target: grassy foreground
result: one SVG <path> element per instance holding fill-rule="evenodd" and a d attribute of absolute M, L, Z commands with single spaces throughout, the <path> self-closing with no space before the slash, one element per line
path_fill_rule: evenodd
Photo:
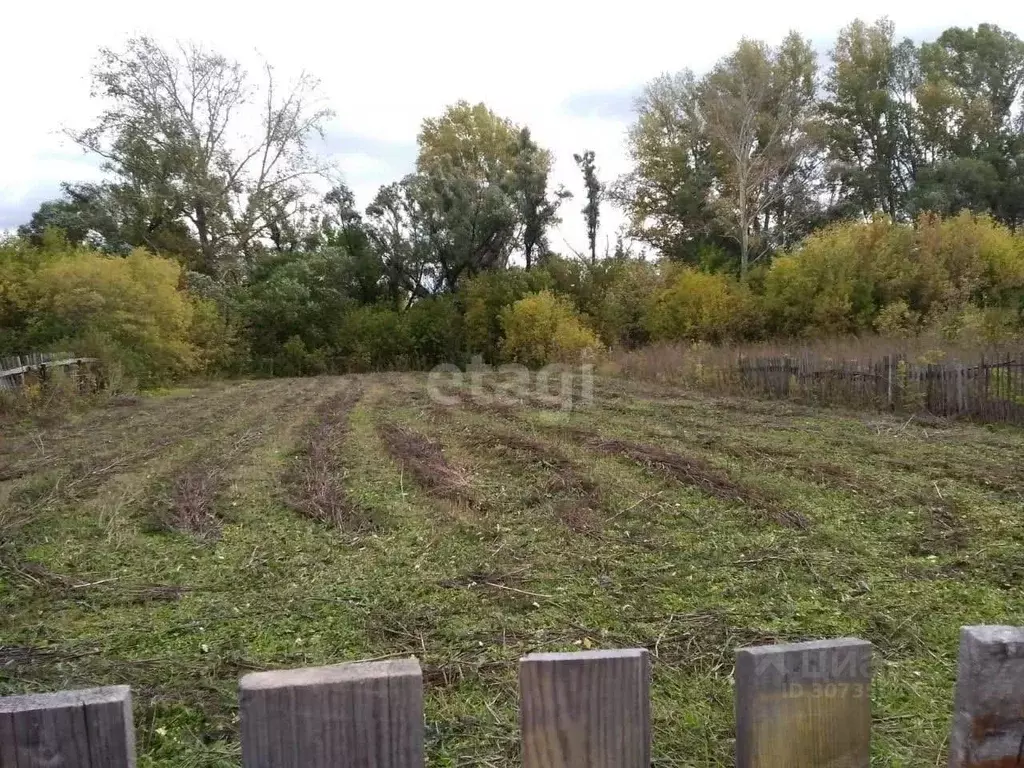
<path fill-rule="evenodd" d="M 848 635 L 876 644 L 874 751 L 877 765 L 930 766 L 942 764 L 951 710 L 958 626 L 967 623 L 1024 624 L 1024 431 L 812 409 L 784 403 L 711 398 L 599 378 L 592 403 L 567 414 L 536 399 L 511 404 L 448 391 L 455 406 L 434 403 L 422 374 L 239 382 L 115 404 L 50 428 L 0 426 L 0 694 L 127 683 L 134 690 L 141 765 L 224 766 L 239 764 L 236 679 L 253 670 L 415 654 L 424 664 L 430 765 L 513 765 L 517 762 L 516 660 L 529 651 L 642 646 L 652 651 L 656 766 L 731 765 L 733 650 L 745 644 Z"/>

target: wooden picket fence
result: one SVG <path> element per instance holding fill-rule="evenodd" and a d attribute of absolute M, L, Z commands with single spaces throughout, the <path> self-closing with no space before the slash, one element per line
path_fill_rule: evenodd
<path fill-rule="evenodd" d="M 419 662 L 413 658 L 249 674 L 240 683 L 242 759 L 245 768 L 419 768 L 424 765 L 423 681 Z M 868 768 L 870 761 L 871 713 L 871 643 L 847 638 L 738 649 L 735 668 L 736 764 L 740 768 Z M 649 768 L 651 761 L 650 667 L 645 649 L 530 654 L 521 660 L 519 672 L 521 755 L 523 768 Z M 87 690 L 0 698 L 0 768 L 128 768 L 135 765 L 133 720 L 130 688 L 121 686 Z M 1024 627 L 962 627 L 949 768 L 990 768 L 1020 766 L 1024 752 Z"/>
<path fill-rule="evenodd" d="M 24 355 L 9 357 L 0 357 L 0 389 L 11 390 L 24 386 L 30 375 L 34 374 L 44 379 L 49 371 L 55 368 L 66 368 L 74 379 L 82 365 L 97 363 L 96 358 L 84 357 L 74 357 L 69 353 L 31 353 Z"/>
<path fill-rule="evenodd" d="M 775 357 L 739 358 L 735 369 L 721 372 L 727 389 L 779 398 L 801 398 L 823 403 L 884 408 L 896 411 L 924 410 L 941 417 L 967 417 L 985 421 L 1024 424 L 1024 349 L 1014 354 L 1007 353 L 996 359 L 981 358 L 977 363 L 950 362 L 922 364 L 895 355 L 875 360 L 825 360 L 813 355 Z"/>

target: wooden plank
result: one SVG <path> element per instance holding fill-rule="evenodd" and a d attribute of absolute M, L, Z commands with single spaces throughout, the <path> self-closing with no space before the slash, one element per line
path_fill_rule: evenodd
<path fill-rule="evenodd" d="M 650 676 L 648 653 L 642 649 L 564 653 L 541 653 L 528 655 L 520 661 L 520 719 L 523 768 L 649 768 L 651 747 L 649 680 Z"/>
<path fill-rule="evenodd" d="M 5 370 L 0 370 L 0 377 L 12 376 L 26 373 L 44 367 L 48 368 L 53 367 L 59 367 L 91 362 L 98 362 L 97 358 L 70 358 L 57 361 L 45 361 L 34 363 L 28 363 L 12 368 Z"/>
<path fill-rule="evenodd" d="M 378 768 L 420 768 L 424 765 L 422 675 L 418 660 L 412 659 L 346 664 L 328 667 L 254 673 L 244 677 L 240 684 L 240 699 L 243 765 L 247 768 L 352 768 L 367 766 Z"/>
<path fill-rule="evenodd" d="M 0 712 L 0 768 L 17 768 L 17 758 L 15 748 L 15 739 L 13 719 L 13 715 L 8 712 Z"/>
<path fill-rule="evenodd" d="M 744 648 L 737 650 L 735 700 L 737 733 L 736 768 L 820 768 L 824 766 L 842 766 L 846 768 L 868 768 L 870 761 L 870 705 L 871 645 L 862 639 L 843 639 Z"/>
<path fill-rule="evenodd" d="M 13 696 L 0 699 L 0 735 L 4 745 L 0 750 L 0 764 L 5 768 L 49 768 L 56 766 L 63 768 L 131 768 L 135 767 L 134 738 L 130 689 L 126 686 L 111 687 L 54 693 Z"/>
<path fill-rule="evenodd" d="M 131 694 L 129 686 L 118 686 L 79 692 L 85 711 L 86 726 L 92 766 L 109 766 L 113 768 L 130 768 L 135 765 L 135 741 Z"/>
<path fill-rule="evenodd" d="M 975 768 L 1020 765 L 1020 752 L 1024 739 L 1024 628 L 1003 626 L 970 626 L 961 628 L 954 715 L 950 744 L 949 768 Z"/>

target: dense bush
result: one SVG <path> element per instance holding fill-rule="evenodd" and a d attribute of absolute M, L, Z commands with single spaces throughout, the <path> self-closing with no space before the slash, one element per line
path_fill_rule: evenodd
<path fill-rule="evenodd" d="M 835 224 L 808 237 L 789 252 L 737 279 L 736 275 L 659 262 L 613 259 L 593 264 L 547 256 L 539 268 L 492 269 L 463 280 L 457 292 L 431 295 L 421 285 L 414 299 L 388 282 L 384 265 L 365 242 L 335 243 L 298 253 L 266 253 L 253 264 L 246 279 L 235 283 L 183 271 L 175 262 L 137 250 L 124 257 L 70 245 L 49 231 L 37 243 L 13 238 L 0 244 L 0 355 L 60 349 L 97 357 L 145 385 L 197 372 L 300 375 L 430 367 L 443 362 L 461 364 L 477 353 L 489 362 L 514 361 L 532 365 L 577 360 L 603 346 L 632 348 L 653 342 L 719 343 L 792 337 L 819 338 L 877 333 L 889 337 L 912 338 L 926 331 L 953 340 L 1000 341 L 1024 330 L 1024 238 L 989 219 L 965 214 L 946 219 L 925 215 L 911 225 L 880 217 L 864 222 Z"/>
<path fill-rule="evenodd" d="M 506 360 L 534 367 L 541 366 L 553 362 L 578 362 L 588 355 L 592 355 L 599 349 L 599 342 L 595 334 L 585 326 L 580 316 L 568 300 L 549 291 L 542 291 L 522 298 L 501 312 L 501 321 L 505 336 L 502 347 L 503 356 Z"/>
<path fill-rule="evenodd" d="M 203 299 L 194 298 L 181 288 L 182 270 L 177 263 L 136 250 L 126 257 L 105 255 L 85 248 L 71 247 L 58 239 L 49 239 L 38 249 L 18 240 L 0 244 L 0 354 L 63 350 L 115 363 L 142 384 L 152 384 L 197 371 L 224 346 L 224 327 L 211 319 L 214 309 Z"/>
<path fill-rule="evenodd" d="M 924 215 L 914 227 L 879 217 L 868 223 L 840 223 L 811 235 L 792 253 L 775 260 L 764 279 L 765 325 L 773 332 L 784 335 L 838 335 L 876 330 L 898 334 L 911 333 L 974 306 L 1016 308 L 1024 291 L 1024 239 L 986 217 L 975 217 L 965 213 L 946 220 Z"/>
<path fill-rule="evenodd" d="M 657 265 L 645 261 L 624 260 L 609 262 L 606 272 L 606 280 L 591 312 L 602 340 L 608 346 L 617 346 L 632 348 L 646 344 L 650 339 L 650 330 L 647 323 L 647 314 L 649 301 L 659 287 L 661 279 Z"/>
<path fill-rule="evenodd" d="M 528 294 L 550 288 L 552 284 L 552 278 L 548 269 L 536 269 L 529 271 L 512 268 L 507 270 L 484 272 L 464 282 L 459 292 L 464 318 L 465 344 L 470 354 L 480 354 L 488 364 L 499 361 L 504 333 L 501 320 L 502 311 Z"/>
<path fill-rule="evenodd" d="M 749 299 L 745 287 L 727 275 L 706 273 L 687 268 L 678 268 L 669 271 L 664 284 L 650 296 L 645 323 L 651 338 L 657 341 L 704 341 L 719 342 L 742 335 L 747 321 Z"/>

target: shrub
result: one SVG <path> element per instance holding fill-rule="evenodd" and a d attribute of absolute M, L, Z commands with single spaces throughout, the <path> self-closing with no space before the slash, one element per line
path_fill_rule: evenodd
<path fill-rule="evenodd" d="M 920 321 L 919 315 L 913 311 L 905 300 L 900 299 L 886 305 L 879 313 L 875 319 L 874 325 L 877 332 L 884 337 L 897 338 L 903 338 L 911 336 L 918 329 Z"/>
<path fill-rule="evenodd" d="M 657 341 L 702 341 L 719 342 L 740 335 L 745 325 L 749 304 L 749 298 L 738 282 L 726 275 L 698 272 L 688 267 L 670 270 L 664 286 L 655 291 L 649 300 L 645 323 L 651 338 Z"/>
<path fill-rule="evenodd" d="M 658 289 L 661 279 L 656 265 L 643 261 L 614 261 L 609 264 L 607 284 L 604 288 L 593 313 L 602 340 L 606 345 L 634 348 L 649 342 L 650 334 L 645 321 L 647 305 L 651 297 Z"/>
<path fill-rule="evenodd" d="M 1015 307 L 1024 293 L 1024 239 L 987 217 L 964 213 L 945 220 L 926 214 L 913 226 L 878 217 L 870 222 L 839 223 L 808 236 L 794 251 L 775 260 L 764 279 L 764 295 L 770 329 L 785 335 L 842 335 L 870 330 L 910 332 L 972 305 L 987 307 Z"/>
<path fill-rule="evenodd" d="M 335 332 L 335 351 L 341 369 L 352 372 L 404 369 L 410 366 L 413 355 L 413 347 L 404 315 L 388 306 L 373 305 L 356 307 L 345 314 Z"/>
<path fill-rule="evenodd" d="M 192 336 L 196 304 L 181 286 L 182 268 L 173 261 L 136 250 L 126 257 L 110 256 L 85 248 L 73 248 L 60 241 L 47 240 L 41 249 L 17 241 L 0 245 L 0 315 L 5 323 L 5 332 L 0 338 L 0 354 L 50 350 L 58 348 L 119 363 L 127 374 L 143 384 L 153 384 L 200 369 L 205 362 Z"/>
<path fill-rule="evenodd" d="M 568 299 L 546 290 L 521 298 L 501 312 L 501 322 L 504 333 L 502 349 L 505 359 L 533 367 L 538 367 L 553 362 L 577 362 L 597 351 L 599 347 L 598 338 L 584 324 Z"/>
<path fill-rule="evenodd" d="M 547 269 L 536 269 L 529 271 L 513 268 L 502 271 L 492 271 L 481 273 L 466 281 L 460 286 L 459 295 L 463 313 L 466 350 L 471 354 L 479 354 L 489 363 L 497 362 L 500 356 L 504 334 L 501 317 L 504 310 L 515 302 L 527 295 L 550 287 L 551 277 Z"/>
<path fill-rule="evenodd" d="M 403 318 L 410 344 L 410 355 L 413 366 L 421 368 L 428 368 L 441 363 L 458 364 L 464 358 L 463 345 L 463 321 L 454 300 L 451 296 L 435 296 L 415 302 L 406 311 Z"/>

